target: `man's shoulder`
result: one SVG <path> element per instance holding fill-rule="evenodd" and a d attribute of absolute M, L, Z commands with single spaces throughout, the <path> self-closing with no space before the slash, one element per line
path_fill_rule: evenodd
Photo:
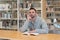
<path fill-rule="evenodd" d="M 42 20 L 42 18 L 38 16 L 37 17 L 38 20 Z"/>
<path fill-rule="evenodd" d="M 37 21 L 41 21 L 39 22 L 46 21 L 44 19 L 38 16 L 37 19 Z"/>

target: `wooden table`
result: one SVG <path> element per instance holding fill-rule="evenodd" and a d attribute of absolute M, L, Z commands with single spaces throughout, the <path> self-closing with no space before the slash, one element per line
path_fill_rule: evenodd
<path fill-rule="evenodd" d="M 21 35 L 23 34 L 17 31 L 12 31 L 4 30 L 0 30 L 0 38 L 3 38 L 13 40 L 60 40 L 60 34 L 42 34 L 35 36 L 25 35 Z"/>

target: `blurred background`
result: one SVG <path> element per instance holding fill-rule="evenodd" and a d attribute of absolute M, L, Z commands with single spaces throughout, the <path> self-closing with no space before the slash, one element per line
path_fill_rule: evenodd
<path fill-rule="evenodd" d="M 53 33 L 51 34 L 56 33 L 58 33 L 59 35 L 60 31 L 60 0 L 0 0 L 0 30 L 10 30 L 19 31 L 19 28 L 22 27 L 22 26 L 26 20 L 25 14 L 28 12 L 29 8 L 34 7 L 37 11 L 38 15 L 45 20 L 47 24 L 49 29 L 49 33 Z"/>

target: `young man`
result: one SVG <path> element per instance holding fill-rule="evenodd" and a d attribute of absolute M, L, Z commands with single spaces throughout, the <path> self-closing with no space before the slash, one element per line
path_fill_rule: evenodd
<path fill-rule="evenodd" d="M 27 17 L 26 21 L 22 27 L 20 29 L 21 32 L 25 32 L 34 33 L 48 33 L 48 27 L 45 21 L 43 20 L 38 16 L 35 8 L 30 8 L 28 14 L 27 12 Z"/>

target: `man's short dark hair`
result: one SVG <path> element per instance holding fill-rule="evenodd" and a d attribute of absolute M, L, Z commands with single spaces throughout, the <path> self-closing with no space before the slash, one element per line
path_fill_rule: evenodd
<path fill-rule="evenodd" d="M 35 8 L 31 8 L 28 10 L 32 10 L 33 9 L 36 13 L 36 9 Z"/>

